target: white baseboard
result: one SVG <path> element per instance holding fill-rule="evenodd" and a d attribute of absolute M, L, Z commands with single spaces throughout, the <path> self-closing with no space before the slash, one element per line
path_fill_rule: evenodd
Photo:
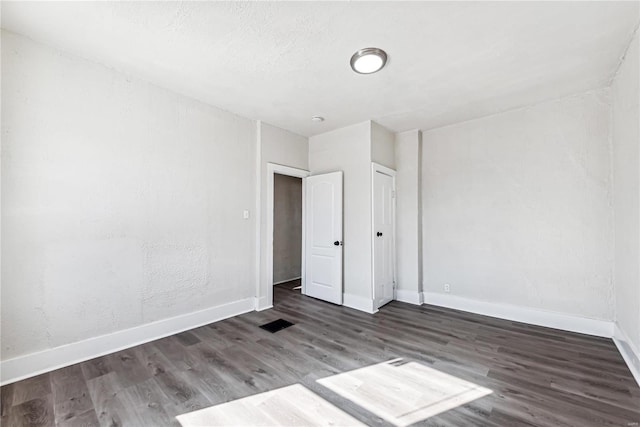
<path fill-rule="evenodd" d="M 613 340 L 639 386 L 640 386 L 640 352 L 636 346 L 631 341 L 626 333 L 621 329 L 616 322 L 614 329 L 614 333 Z"/>
<path fill-rule="evenodd" d="M 206 309 L 158 321 L 100 336 L 6 360 L 0 362 L 0 384 L 4 385 L 46 372 L 88 360 L 148 342 L 254 310 L 254 298 L 249 298 Z"/>
<path fill-rule="evenodd" d="M 267 297 L 257 297 L 259 298 L 254 298 L 255 302 L 255 311 L 263 311 L 274 307 L 273 306 L 268 300 Z"/>
<path fill-rule="evenodd" d="M 273 283 L 274 286 L 277 285 L 284 283 L 286 283 L 292 281 L 301 279 L 301 276 L 300 276 L 289 279 L 283 280 L 276 282 Z"/>
<path fill-rule="evenodd" d="M 512 305 L 494 303 L 460 297 L 448 294 L 424 292 L 424 303 L 428 304 L 465 311 L 497 318 L 520 322 L 590 335 L 609 338 L 613 337 L 613 322 L 542 310 Z"/>
<path fill-rule="evenodd" d="M 416 305 L 422 305 L 424 301 L 423 299 L 423 295 L 421 292 L 396 289 L 396 300 L 399 301 Z"/>
<path fill-rule="evenodd" d="M 372 314 L 379 310 L 375 307 L 374 300 L 354 295 L 345 293 L 343 296 L 343 304 L 344 306 Z"/>

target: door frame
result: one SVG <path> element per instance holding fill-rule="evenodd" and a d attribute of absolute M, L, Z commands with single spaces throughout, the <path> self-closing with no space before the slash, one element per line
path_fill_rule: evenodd
<path fill-rule="evenodd" d="M 259 291 L 258 300 L 262 297 L 266 297 L 267 309 L 273 306 L 273 244 L 274 222 L 274 182 L 276 173 L 282 175 L 293 177 L 301 178 L 302 182 L 302 214 L 303 222 L 302 226 L 301 269 L 301 282 L 304 290 L 305 256 L 305 231 L 304 227 L 305 207 L 305 193 L 306 183 L 304 179 L 310 175 L 309 171 L 305 170 L 273 163 L 267 163 L 266 204 L 266 240 L 265 261 L 266 263 Z"/>
<path fill-rule="evenodd" d="M 377 299 L 375 281 L 375 230 L 374 216 L 375 204 L 375 188 L 374 184 L 375 174 L 380 173 L 390 176 L 393 184 L 392 207 L 393 225 L 392 230 L 392 254 L 393 276 L 394 285 L 393 294 L 393 300 L 396 299 L 397 270 L 396 255 L 396 247 L 397 243 L 396 238 L 396 178 L 396 172 L 395 170 L 374 162 L 371 165 L 371 257 L 372 299 L 375 306 Z M 374 307 L 375 311 L 380 307 Z"/>

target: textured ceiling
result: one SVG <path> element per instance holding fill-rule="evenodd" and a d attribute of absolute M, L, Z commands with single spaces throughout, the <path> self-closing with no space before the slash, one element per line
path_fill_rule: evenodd
<path fill-rule="evenodd" d="M 70 53 L 76 54 L 246 117 L 263 121 L 308 136 L 372 118 L 395 132 L 415 128 L 428 129 L 582 91 L 608 84 L 639 20 L 639 2 L 253 2 L 2 2 L 2 27 Z M 381 47 L 389 53 L 389 65 L 375 75 L 358 75 L 349 69 L 349 58 L 358 49 L 371 46 Z M 323 115 L 327 120 L 320 124 L 309 121 L 312 115 Z"/>

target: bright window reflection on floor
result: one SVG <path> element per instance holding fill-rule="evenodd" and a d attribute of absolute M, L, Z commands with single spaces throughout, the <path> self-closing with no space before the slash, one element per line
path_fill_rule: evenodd
<path fill-rule="evenodd" d="M 262 393 L 178 416 L 176 418 L 183 427 L 212 426 L 365 426 L 360 422 L 300 384 L 290 386 Z"/>
<path fill-rule="evenodd" d="M 317 382 L 380 417 L 400 427 L 420 421 L 492 393 L 491 390 L 415 362 L 404 362 L 401 358 L 378 364 L 318 380 Z"/>
<path fill-rule="evenodd" d="M 491 390 L 434 369 L 417 362 L 396 359 L 390 361 L 319 379 L 318 383 L 375 415 L 399 427 L 406 426 L 455 408 L 492 393 Z M 361 422 L 300 384 L 296 384 L 181 415 L 176 417 L 182 427 L 215 426 L 364 426 Z"/>

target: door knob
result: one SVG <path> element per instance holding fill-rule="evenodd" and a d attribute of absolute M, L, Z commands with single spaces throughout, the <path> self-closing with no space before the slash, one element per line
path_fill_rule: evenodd
<path fill-rule="evenodd" d="M 334 244 L 336 246 L 341 246 L 343 243 L 340 241 L 335 241 Z"/>
<path fill-rule="evenodd" d="M 383 233 L 381 232 L 377 232 L 377 236 L 379 237 L 383 236 Z"/>

